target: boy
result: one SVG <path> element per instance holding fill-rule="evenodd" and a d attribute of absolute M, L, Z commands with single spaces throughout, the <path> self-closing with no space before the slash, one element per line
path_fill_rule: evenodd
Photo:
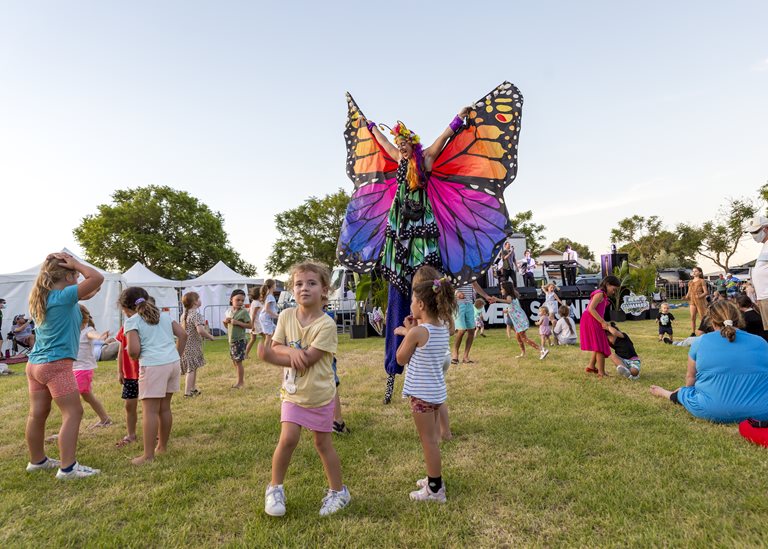
<path fill-rule="evenodd" d="M 673 344 L 673 332 L 672 323 L 675 319 L 673 314 L 669 312 L 669 304 L 665 302 L 661 304 L 659 314 L 657 320 L 659 341 L 662 341 L 667 344 Z"/>

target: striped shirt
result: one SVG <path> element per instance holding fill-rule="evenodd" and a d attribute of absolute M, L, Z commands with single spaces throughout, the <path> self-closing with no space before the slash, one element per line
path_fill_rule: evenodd
<path fill-rule="evenodd" d="M 441 404 L 447 400 L 447 391 L 444 374 L 443 366 L 449 346 L 449 332 L 445 326 L 437 326 L 429 324 L 420 324 L 430 333 L 427 343 L 421 347 L 416 348 L 407 366 L 403 389 L 403 398 L 412 396 L 433 404 Z"/>
<path fill-rule="evenodd" d="M 474 303 L 475 299 L 475 289 L 473 283 L 469 283 L 458 287 L 455 291 L 460 292 L 464 295 L 464 299 L 457 300 L 460 303 Z"/>

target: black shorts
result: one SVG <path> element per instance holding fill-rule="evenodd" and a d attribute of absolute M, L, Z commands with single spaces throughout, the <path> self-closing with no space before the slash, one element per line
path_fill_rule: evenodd
<path fill-rule="evenodd" d="M 659 326 L 658 333 L 660 335 L 668 334 L 670 336 L 674 335 L 673 334 L 673 330 L 671 326 Z"/>
<path fill-rule="evenodd" d="M 126 400 L 137 399 L 139 392 L 139 384 L 138 380 L 130 379 L 123 379 L 123 387 L 122 394 L 121 398 Z"/>

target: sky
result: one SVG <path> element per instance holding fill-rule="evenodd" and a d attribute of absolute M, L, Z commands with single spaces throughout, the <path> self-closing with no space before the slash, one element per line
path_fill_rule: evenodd
<path fill-rule="evenodd" d="M 389 2 L 117 1 L 0 1 L 0 201 L 6 237 L 0 272 L 19 271 L 40 263 L 47 253 L 66 247 L 82 254 L 71 231 L 117 190 L 155 184 L 187 191 L 223 215 L 232 246 L 264 276 L 266 259 L 277 236 L 273 216 L 307 199 L 353 187 L 344 170 L 345 91 L 351 92 L 368 119 L 391 125 L 400 118 L 429 144 L 462 108 L 507 79 L 517 85 L 524 97 L 518 176 L 504 194 L 511 214 L 532 209 L 535 221 L 545 225 L 546 244 L 563 236 L 588 245 L 597 255 L 609 251 L 611 230 L 619 219 L 632 215 L 660 215 L 668 226 L 711 220 L 728 197 L 755 196 L 768 177 L 768 2 L 744 1 L 728 4 L 707 1 L 673 2 Z M 734 259 L 747 261 L 755 257 L 759 246 L 749 240 Z"/>

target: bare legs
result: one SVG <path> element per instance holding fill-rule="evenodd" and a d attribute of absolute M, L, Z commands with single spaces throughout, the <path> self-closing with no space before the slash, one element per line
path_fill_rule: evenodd
<path fill-rule="evenodd" d="M 93 393 L 93 392 L 81 393 L 83 400 L 89 404 L 94 411 L 99 416 L 100 422 L 93 425 L 90 427 L 97 426 L 105 426 L 111 424 L 112 422 L 103 405 Z"/>
<path fill-rule="evenodd" d="M 38 463 L 45 458 L 44 441 L 45 424 L 51 410 L 51 401 L 54 400 L 62 414 L 62 424 L 59 432 L 58 443 L 60 454 L 60 459 L 63 468 L 71 466 L 75 461 L 77 442 L 83 411 L 79 393 L 76 391 L 52 400 L 49 390 L 30 392 L 30 409 L 25 431 L 25 435 L 30 454 L 31 463 Z"/>
<path fill-rule="evenodd" d="M 600 378 L 604 377 L 606 375 L 605 370 L 605 355 L 599 352 L 593 351 L 590 356 L 590 360 L 588 365 L 586 371 L 590 373 L 597 373 Z"/>
<path fill-rule="evenodd" d="M 653 385 L 649 388 L 652 395 L 662 398 L 669 399 L 673 392 L 665 389 L 659 386 Z"/>
<path fill-rule="evenodd" d="M 426 413 L 413 413 L 414 422 L 421 442 L 426 464 L 427 476 L 435 478 L 441 476 L 441 456 L 439 446 L 439 438 L 440 434 L 439 423 L 439 411 Z"/>
<path fill-rule="evenodd" d="M 250 339 L 247 344 L 246 349 L 245 358 L 248 359 L 252 348 L 257 341 L 258 339 L 258 334 L 252 333 L 250 335 Z"/>
<path fill-rule="evenodd" d="M 284 480 L 293 452 L 298 444 L 300 437 L 301 427 L 295 423 L 282 422 L 280 439 L 273 455 L 271 485 L 275 486 L 283 484 Z M 322 462 L 329 486 L 333 491 L 339 491 L 343 489 L 340 461 L 332 443 L 332 433 L 314 432 L 315 447 Z"/>
<path fill-rule="evenodd" d="M 191 370 L 187 372 L 185 380 L 185 388 L 184 395 L 192 395 L 195 390 L 197 389 L 196 384 L 196 370 Z"/>
<path fill-rule="evenodd" d="M 457 330 L 455 334 L 454 348 L 453 350 L 452 359 L 458 360 L 462 340 L 465 334 L 467 337 L 462 362 L 469 362 L 469 355 L 475 335 L 474 330 Z"/>
<path fill-rule="evenodd" d="M 144 449 L 143 455 L 133 459 L 132 464 L 139 465 L 152 461 L 156 453 L 160 454 L 167 452 L 167 446 L 172 427 L 172 420 L 171 403 L 172 393 L 167 393 L 164 398 L 147 398 L 142 400 L 143 422 L 142 420 Z"/>
<path fill-rule="evenodd" d="M 516 339 L 521 349 L 521 353 L 517 358 L 522 358 L 525 354 L 525 343 L 537 350 L 541 350 L 539 346 L 527 336 L 527 331 L 522 331 L 520 332 L 516 332 Z"/>
<path fill-rule="evenodd" d="M 236 384 L 231 387 L 240 389 L 239 388 L 243 387 L 244 383 L 244 370 L 242 361 L 237 361 L 233 360 L 232 362 L 236 369 L 237 373 L 237 380 Z"/>
<path fill-rule="evenodd" d="M 691 317 L 691 333 L 695 334 L 697 326 L 698 309 L 697 308 L 694 304 L 691 304 L 689 308 Z"/>

